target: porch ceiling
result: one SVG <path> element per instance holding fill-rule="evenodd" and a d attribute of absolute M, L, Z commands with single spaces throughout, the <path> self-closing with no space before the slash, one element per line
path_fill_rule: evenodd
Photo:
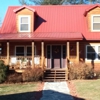
<path fill-rule="evenodd" d="M 72 32 L 74 33 L 70 33 L 56 32 L 44 33 L 40 32 L 38 33 L 34 32 L 36 33 L 10 33 L 0 34 L 0 40 L 82 40 L 83 38 L 82 34 L 80 33 L 76 33 Z"/>

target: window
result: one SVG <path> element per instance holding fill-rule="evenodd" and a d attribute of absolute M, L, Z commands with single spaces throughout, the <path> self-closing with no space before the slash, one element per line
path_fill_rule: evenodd
<path fill-rule="evenodd" d="M 24 56 L 24 51 L 25 53 L 24 48 L 24 47 L 16 47 L 16 56 Z"/>
<path fill-rule="evenodd" d="M 100 15 L 92 15 L 92 31 L 100 31 Z"/>
<path fill-rule="evenodd" d="M 32 47 L 30 46 L 16 46 L 15 51 L 15 55 L 18 56 L 32 56 Z M 36 45 L 34 49 L 34 53 L 36 56 Z"/>
<path fill-rule="evenodd" d="M 100 60 L 100 45 L 91 45 L 93 46 L 87 45 L 86 48 L 86 59 L 89 60 Z"/>
<path fill-rule="evenodd" d="M 98 59 L 100 59 L 100 46 L 98 46 Z"/>
<path fill-rule="evenodd" d="M 22 32 L 30 32 L 30 16 L 19 16 L 19 31 Z"/>
<path fill-rule="evenodd" d="M 27 56 L 31 56 L 32 54 L 32 47 L 27 47 Z"/>

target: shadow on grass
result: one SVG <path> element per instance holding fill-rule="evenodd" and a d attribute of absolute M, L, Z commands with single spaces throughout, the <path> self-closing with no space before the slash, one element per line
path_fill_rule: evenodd
<path fill-rule="evenodd" d="M 14 94 L 4 95 L 0 95 L 0 100 L 84 100 L 86 99 L 71 96 L 71 95 L 58 92 L 51 90 L 46 90 L 42 91 L 38 91 L 30 92 L 22 93 Z M 42 98 L 42 94 L 43 92 L 43 96 Z"/>

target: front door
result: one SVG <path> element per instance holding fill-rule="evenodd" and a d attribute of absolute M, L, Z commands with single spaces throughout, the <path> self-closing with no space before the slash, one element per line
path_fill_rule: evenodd
<path fill-rule="evenodd" d="M 48 45 L 47 48 L 47 68 L 49 69 L 54 68 L 58 68 L 58 69 L 67 67 L 66 54 L 66 45 Z"/>
<path fill-rule="evenodd" d="M 53 45 L 52 48 L 52 68 L 56 68 L 54 69 L 59 68 L 57 69 L 61 68 L 61 46 L 59 45 Z"/>

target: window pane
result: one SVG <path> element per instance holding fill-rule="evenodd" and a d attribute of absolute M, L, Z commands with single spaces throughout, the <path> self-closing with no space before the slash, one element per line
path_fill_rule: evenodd
<path fill-rule="evenodd" d="M 93 16 L 93 22 L 100 22 L 100 16 Z"/>
<path fill-rule="evenodd" d="M 32 54 L 32 47 L 27 47 L 27 56 L 31 56 Z"/>
<path fill-rule="evenodd" d="M 27 31 L 28 29 L 28 24 L 21 24 L 20 30 L 23 31 Z"/>
<path fill-rule="evenodd" d="M 98 53 L 98 59 L 100 59 L 100 53 Z"/>
<path fill-rule="evenodd" d="M 93 23 L 93 30 L 100 30 L 100 23 Z"/>
<path fill-rule="evenodd" d="M 21 17 L 21 23 L 28 23 L 28 17 Z"/>
<path fill-rule="evenodd" d="M 87 53 L 87 59 L 94 60 L 96 58 L 96 54 L 94 53 Z"/>
<path fill-rule="evenodd" d="M 87 48 L 87 52 L 95 52 L 95 46 L 88 46 Z"/>
<path fill-rule="evenodd" d="M 100 52 L 100 46 L 98 46 L 98 52 Z"/>
<path fill-rule="evenodd" d="M 24 47 L 16 47 L 16 55 L 19 56 L 24 56 Z"/>

